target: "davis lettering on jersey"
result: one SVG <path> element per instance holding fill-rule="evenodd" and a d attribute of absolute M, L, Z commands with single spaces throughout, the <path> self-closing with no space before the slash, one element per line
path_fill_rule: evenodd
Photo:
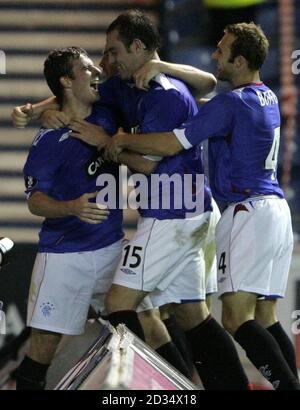
<path fill-rule="evenodd" d="M 278 104 L 278 99 L 274 93 L 270 90 L 268 90 L 263 92 L 259 91 L 256 91 L 258 97 L 260 102 L 261 106 L 266 106 L 273 104 Z"/>

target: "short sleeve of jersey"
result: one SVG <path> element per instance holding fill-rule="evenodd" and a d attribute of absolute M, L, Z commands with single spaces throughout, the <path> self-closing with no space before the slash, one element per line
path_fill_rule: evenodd
<path fill-rule="evenodd" d="M 46 129 L 41 129 L 35 138 L 31 147 L 23 170 L 27 197 L 28 199 L 34 192 L 39 191 L 48 194 L 53 185 L 56 172 L 63 162 L 65 147 L 68 143 L 70 139 L 69 134 L 71 131 L 66 128 L 58 130 Z"/>
<path fill-rule="evenodd" d="M 232 131 L 233 118 L 235 111 L 237 108 L 237 97 L 231 92 L 225 94 L 221 94 L 217 96 L 200 108 L 199 112 L 192 119 L 173 131 L 179 141 L 184 148 L 187 149 L 199 144 L 206 139 L 212 137 L 227 137 Z"/>

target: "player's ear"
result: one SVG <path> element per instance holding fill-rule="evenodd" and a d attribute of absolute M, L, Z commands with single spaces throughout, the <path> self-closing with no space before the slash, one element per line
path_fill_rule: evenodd
<path fill-rule="evenodd" d="M 248 63 L 246 59 L 242 55 L 238 55 L 238 57 L 237 55 L 234 61 L 234 64 L 237 69 L 241 69 L 243 67 L 248 66 Z"/>
<path fill-rule="evenodd" d="M 131 47 L 131 51 L 135 51 L 135 53 L 141 53 L 145 51 L 146 49 L 146 47 L 144 43 L 139 39 L 134 39 L 130 47 Z"/>
<path fill-rule="evenodd" d="M 60 78 L 60 82 L 64 89 L 65 88 L 71 88 L 72 84 L 71 79 L 67 76 L 63 76 L 61 77 Z"/>

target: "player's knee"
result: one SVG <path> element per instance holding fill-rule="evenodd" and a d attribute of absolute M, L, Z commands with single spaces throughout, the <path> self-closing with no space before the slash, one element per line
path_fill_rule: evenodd
<path fill-rule="evenodd" d="M 278 321 L 278 319 L 276 313 L 276 300 L 269 301 L 261 300 L 257 302 L 255 313 L 255 320 L 262 326 L 266 328 L 269 327 Z"/>
<path fill-rule="evenodd" d="M 56 333 L 48 331 L 36 329 L 32 329 L 30 340 L 29 350 L 28 355 L 34 360 L 40 363 L 51 363 L 62 336 L 61 334 Z"/>
<path fill-rule="evenodd" d="M 212 295 L 207 295 L 206 298 L 206 302 L 205 300 L 207 308 L 210 313 L 212 309 Z"/>
<path fill-rule="evenodd" d="M 176 321 L 181 329 L 184 331 L 187 331 L 199 325 L 208 317 L 209 313 L 205 301 L 200 301 L 198 302 L 181 304 L 176 306 L 175 311 Z"/>
<path fill-rule="evenodd" d="M 253 317 L 249 315 L 245 315 L 245 314 L 239 312 L 233 313 L 232 311 L 228 312 L 223 311 L 222 316 L 222 324 L 225 330 L 231 334 L 233 336 L 241 325 L 247 321 L 253 319 Z"/>
<path fill-rule="evenodd" d="M 113 293 L 114 292 L 110 289 L 107 293 L 104 300 L 105 308 L 108 314 L 115 312 L 117 310 L 115 300 L 116 302 L 116 299 Z"/>
<path fill-rule="evenodd" d="M 237 327 L 233 319 L 229 317 L 228 316 L 223 314 L 222 317 L 222 324 L 225 330 L 231 334 L 233 336 L 234 334 L 237 329 Z"/>
<path fill-rule="evenodd" d="M 154 350 L 161 346 L 169 342 L 171 339 L 167 330 L 164 324 L 160 318 L 159 311 L 155 309 L 144 311 L 139 313 L 139 319 L 142 325 L 144 332 L 146 341 Z"/>

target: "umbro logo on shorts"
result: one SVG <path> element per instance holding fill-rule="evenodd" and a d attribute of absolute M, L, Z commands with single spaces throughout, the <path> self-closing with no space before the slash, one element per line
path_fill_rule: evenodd
<path fill-rule="evenodd" d="M 125 273 L 125 274 L 132 275 L 136 275 L 136 272 L 132 271 L 131 269 L 125 268 L 121 268 L 121 271 Z"/>

